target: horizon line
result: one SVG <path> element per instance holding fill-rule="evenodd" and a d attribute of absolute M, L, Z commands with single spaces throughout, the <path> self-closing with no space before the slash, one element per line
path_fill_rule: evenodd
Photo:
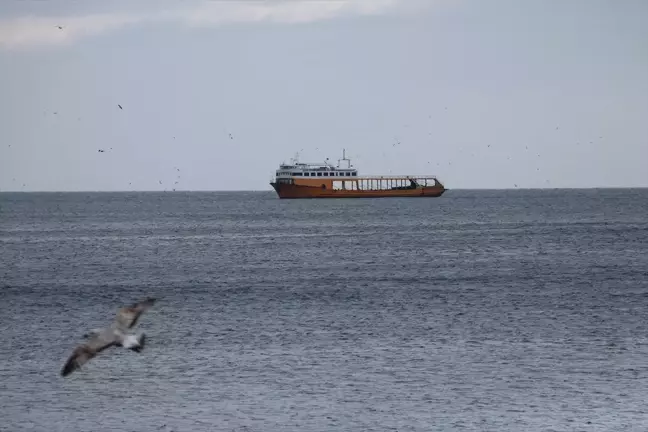
<path fill-rule="evenodd" d="M 95 193 L 99 194 L 114 193 L 190 193 L 269 193 L 276 194 L 274 190 L 243 189 L 239 190 L 196 189 L 192 190 L 186 189 L 181 190 L 26 190 L 0 190 L 0 194 L 17 193 L 52 193 L 64 193 L 68 194 L 79 193 Z M 589 190 L 648 189 L 648 186 L 593 186 L 591 187 L 517 187 L 495 188 L 447 188 L 446 193 L 454 191 L 500 191 L 531 190 L 536 191 L 559 190 Z"/>

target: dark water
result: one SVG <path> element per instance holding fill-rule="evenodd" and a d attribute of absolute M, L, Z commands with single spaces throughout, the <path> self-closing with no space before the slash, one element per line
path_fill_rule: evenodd
<path fill-rule="evenodd" d="M 540 431 L 644 431 L 648 429 L 648 190 L 590 190 L 586 191 L 452 191 L 438 199 L 318 200 L 279 201 L 272 193 L 0 194 L 0 430 L 5 431 Z M 118 306 L 152 295 L 160 300 L 139 326 L 148 336 L 146 349 L 140 354 L 117 348 L 104 352 L 66 380 L 59 376 L 60 367 L 87 329 L 109 324 Z"/>

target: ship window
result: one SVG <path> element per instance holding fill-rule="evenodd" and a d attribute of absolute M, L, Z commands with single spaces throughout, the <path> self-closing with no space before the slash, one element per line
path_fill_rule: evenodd
<path fill-rule="evenodd" d="M 322 174 L 323 173 L 319 172 L 318 171 L 317 176 L 322 176 Z"/>
<path fill-rule="evenodd" d="M 349 176 L 352 174 L 349 172 L 348 172 L 344 175 Z"/>
<path fill-rule="evenodd" d="M 294 176 L 301 176 L 301 173 L 297 172 L 293 173 Z"/>

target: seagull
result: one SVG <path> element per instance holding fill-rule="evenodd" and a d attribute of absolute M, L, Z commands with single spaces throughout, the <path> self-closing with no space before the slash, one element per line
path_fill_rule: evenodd
<path fill-rule="evenodd" d="M 65 363 L 61 371 L 61 376 L 65 377 L 69 375 L 98 354 L 100 352 L 112 346 L 121 346 L 139 353 L 144 348 L 145 334 L 133 334 L 128 331 L 134 327 L 142 313 L 148 309 L 155 303 L 156 299 L 149 298 L 145 300 L 125 307 L 120 308 L 113 323 L 109 327 L 102 329 L 94 329 L 84 335 L 84 337 L 87 341 L 76 347 Z"/>

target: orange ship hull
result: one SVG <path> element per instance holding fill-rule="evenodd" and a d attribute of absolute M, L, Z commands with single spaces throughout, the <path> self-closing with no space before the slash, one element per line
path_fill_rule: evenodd
<path fill-rule="evenodd" d="M 335 190 L 327 187 L 295 184 L 285 184 L 272 182 L 271 184 L 281 200 L 282 199 L 327 198 L 374 198 L 397 197 L 439 197 L 447 190 L 441 185 L 425 186 L 409 189 L 360 190 L 343 190 L 339 189 Z"/>

